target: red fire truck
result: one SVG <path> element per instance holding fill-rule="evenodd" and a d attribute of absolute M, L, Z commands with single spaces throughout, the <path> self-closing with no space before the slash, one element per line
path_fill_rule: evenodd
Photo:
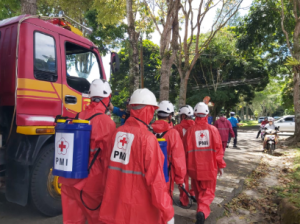
<path fill-rule="evenodd" d="M 88 93 L 90 84 L 93 80 L 99 78 L 106 79 L 101 57 L 96 45 L 82 36 L 81 32 L 65 20 L 61 18 L 43 18 L 38 16 L 23 15 L 0 21 L 0 171 L 2 187 L 8 201 L 25 206 L 30 201 L 34 207 L 47 216 L 54 216 L 61 213 L 60 187 L 57 182 L 58 178 L 52 175 L 54 148 L 54 128 L 56 116 L 73 117 L 85 108 L 89 103 Z M 112 65 L 119 60 L 115 53 L 112 57 Z"/>

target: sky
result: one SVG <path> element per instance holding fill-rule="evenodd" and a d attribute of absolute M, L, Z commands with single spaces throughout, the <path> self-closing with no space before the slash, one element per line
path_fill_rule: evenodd
<path fill-rule="evenodd" d="M 201 33 L 204 33 L 208 31 L 211 27 L 215 17 L 218 8 L 215 8 L 209 12 L 206 16 L 202 24 L 201 29 L 202 30 Z M 246 15 L 249 11 L 249 9 L 253 1 L 254 0 L 244 0 L 242 4 L 241 5 L 239 12 L 241 16 L 242 16 Z M 109 66 L 110 60 L 110 54 L 107 54 L 106 56 L 101 59 L 103 59 L 103 63 L 107 79 L 109 80 L 110 76 L 110 64 Z M 152 36 L 151 41 L 158 45 L 160 45 L 160 36 L 158 32 L 156 31 L 150 36 Z M 195 0 L 193 4 L 197 7 L 197 0 Z M 184 31 L 184 30 L 183 29 L 180 33 L 182 36 Z"/>

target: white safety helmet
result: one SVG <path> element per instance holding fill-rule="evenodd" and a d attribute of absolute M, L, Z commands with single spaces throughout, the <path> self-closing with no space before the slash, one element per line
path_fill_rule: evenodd
<path fill-rule="evenodd" d="M 105 98 L 110 96 L 112 92 L 109 83 L 105 80 L 100 79 L 96 79 L 91 83 L 89 93 L 90 98 L 95 97 L 100 97 Z"/>
<path fill-rule="evenodd" d="M 194 113 L 197 114 L 207 115 L 209 114 L 209 110 L 208 105 L 207 106 L 204 102 L 200 102 L 195 106 L 194 111 Z"/>
<path fill-rule="evenodd" d="M 146 88 L 142 88 L 144 89 L 139 89 L 135 90 L 130 98 L 129 106 L 130 105 L 134 104 L 143 105 L 149 105 L 153 106 L 158 107 L 157 104 L 156 98 L 154 94 L 149 90 Z"/>
<path fill-rule="evenodd" d="M 159 104 L 158 112 L 161 111 L 167 113 L 174 113 L 174 106 L 170 101 L 164 100 L 165 101 L 161 101 Z"/>
<path fill-rule="evenodd" d="M 272 121 L 273 123 L 274 119 L 273 117 L 268 117 L 268 121 L 271 122 Z"/>
<path fill-rule="evenodd" d="M 230 115 L 234 116 L 235 114 L 235 112 L 230 112 Z"/>
<path fill-rule="evenodd" d="M 194 114 L 193 108 L 189 105 L 186 105 L 184 106 L 179 109 L 179 113 L 180 115 L 184 114 L 188 116 L 188 117 L 192 117 Z"/>

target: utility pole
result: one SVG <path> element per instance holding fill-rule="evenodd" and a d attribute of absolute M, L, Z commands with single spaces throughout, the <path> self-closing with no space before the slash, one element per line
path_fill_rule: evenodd
<path fill-rule="evenodd" d="M 140 41 L 140 68 L 141 84 L 141 88 L 144 88 L 144 70 L 143 55 L 143 41 L 142 36 L 141 34 Z"/>

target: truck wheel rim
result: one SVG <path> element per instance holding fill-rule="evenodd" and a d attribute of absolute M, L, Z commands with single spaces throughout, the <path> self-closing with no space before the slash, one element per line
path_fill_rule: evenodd
<path fill-rule="evenodd" d="M 52 169 L 51 167 L 48 177 L 47 186 L 49 194 L 54 198 L 60 198 L 61 194 L 61 185 L 62 184 L 58 183 L 58 178 L 60 177 L 52 175 Z"/>

